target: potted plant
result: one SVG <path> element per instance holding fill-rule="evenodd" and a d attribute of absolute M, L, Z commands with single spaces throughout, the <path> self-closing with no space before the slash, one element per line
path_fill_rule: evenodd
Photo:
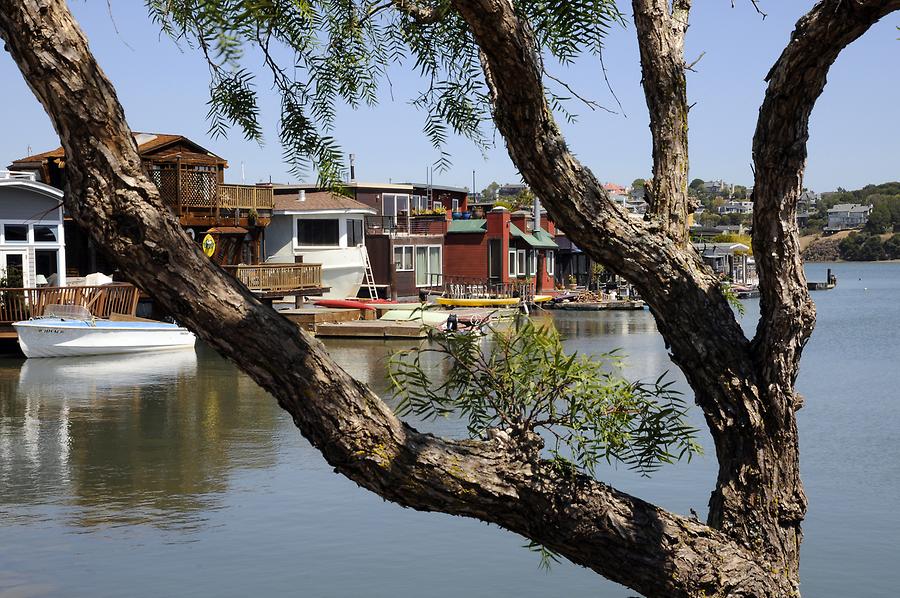
<path fill-rule="evenodd" d="M 573 290 L 577 288 L 577 279 L 576 275 L 572 274 L 571 273 L 568 277 L 568 289 Z"/>
<path fill-rule="evenodd" d="M 248 213 L 248 224 L 255 227 L 258 221 L 259 215 L 256 209 L 252 208 Z"/>

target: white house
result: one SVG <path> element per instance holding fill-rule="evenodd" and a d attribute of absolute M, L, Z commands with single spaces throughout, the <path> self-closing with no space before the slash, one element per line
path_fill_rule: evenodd
<path fill-rule="evenodd" d="M 64 286 L 66 266 L 63 222 L 62 191 L 46 184 L 37 181 L 34 174 L 0 170 L 0 278 L 5 278 L 7 287 L 34 287 L 40 285 Z"/>
<path fill-rule="evenodd" d="M 861 227 L 866 224 L 869 216 L 872 210 L 872 206 L 855 204 L 837 204 L 828 210 L 828 220 L 827 229 L 832 231 L 856 228 Z"/>
<path fill-rule="evenodd" d="M 753 212 L 753 201 L 744 201 L 734 200 L 726 202 L 721 206 L 718 209 L 719 214 L 749 214 Z"/>
<path fill-rule="evenodd" d="M 293 263 L 301 259 L 305 263 L 322 264 L 322 286 L 331 288 L 324 298 L 341 298 L 356 297 L 365 275 L 366 249 L 364 242 L 365 216 L 375 214 L 375 210 L 357 201 L 341 195 L 325 191 L 308 192 L 302 189 L 288 194 L 276 194 L 272 220 L 266 230 L 265 251 L 267 263 Z"/>

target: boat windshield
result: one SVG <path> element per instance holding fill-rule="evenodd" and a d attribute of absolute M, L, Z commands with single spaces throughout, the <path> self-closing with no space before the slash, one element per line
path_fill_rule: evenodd
<path fill-rule="evenodd" d="M 49 317 L 72 320 L 76 320 L 91 321 L 93 317 L 89 310 L 83 306 L 79 305 L 64 305 L 55 304 L 44 307 L 43 317 Z"/>

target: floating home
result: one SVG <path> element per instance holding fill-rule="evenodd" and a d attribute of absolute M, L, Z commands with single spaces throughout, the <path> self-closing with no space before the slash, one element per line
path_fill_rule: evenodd
<path fill-rule="evenodd" d="M 224 172 L 228 165 L 226 160 L 182 135 L 134 132 L 133 136 L 144 168 L 158 188 L 161 200 L 173 212 L 188 235 L 201 245 L 213 261 L 224 267 L 262 298 L 269 299 L 290 295 L 317 294 L 321 292 L 320 269 L 317 264 L 263 264 L 265 232 L 271 221 L 274 209 L 274 194 L 271 185 L 241 185 L 224 183 Z M 114 268 L 94 245 L 88 234 L 66 216 L 63 225 L 66 240 L 65 275 L 73 277 L 99 271 L 112 272 Z M 10 169 L 31 173 L 37 181 L 62 190 L 66 187 L 66 162 L 63 147 L 15 160 Z"/>
<path fill-rule="evenodd" d="M 0 171 L 0 279 L 5 281 L 4 287 L 35 287 L 39 285 L 65 286 L 66 259 L 62 201 L 63 191 L 39 181 L 33 172 Z"/>

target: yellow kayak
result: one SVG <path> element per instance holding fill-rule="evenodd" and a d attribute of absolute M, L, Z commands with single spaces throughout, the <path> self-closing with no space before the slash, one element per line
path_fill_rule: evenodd
<path fill-rule="evenodd" d="M 478 298 L 458 299 L 442 297 L 437 297 L 436 302 L 441 305 L 459 307 L 480 307 L 503 306 L 511 306 L 518 305 L 522 299 L 518 298 Z M 553 297 L 549 295 L 537 295 L 531 300 L 536 303 L 548 301 Z"/>

